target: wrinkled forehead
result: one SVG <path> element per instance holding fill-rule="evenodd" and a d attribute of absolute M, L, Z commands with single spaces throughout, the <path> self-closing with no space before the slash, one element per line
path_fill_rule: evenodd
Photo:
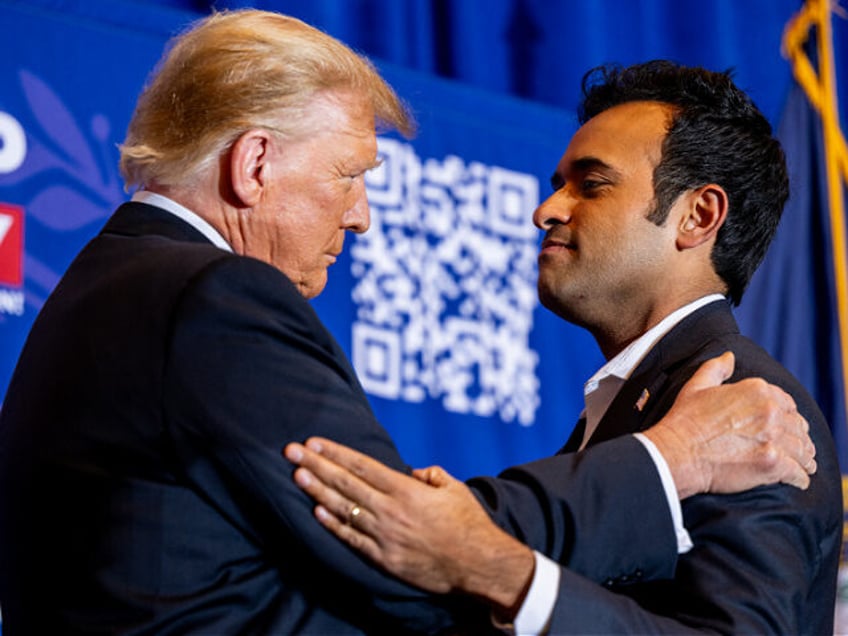
<path fill-rule="evenodd" d="M 345 93 L 326 93 L 317 96 L 306 106 L 306 118 L 297 129 L 297 134 L 289 138 L 289 142 L 310 148 L 315 157 L 344 173 L 359 174 L 377 166 L 377 142 L 374 111 L 370 101 L 359 94 Z"/>

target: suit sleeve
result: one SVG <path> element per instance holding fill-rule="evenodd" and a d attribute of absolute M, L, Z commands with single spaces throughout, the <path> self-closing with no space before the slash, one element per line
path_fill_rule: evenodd
<path fill-rule="evenodd" d="M 469 482 L 498 525 L 523 542 L 586 578 L 597 583 L 625 582 L 671 577 L 677 561 L 677 541 L 668 505 L 656 467 L 642 444 L 632 436 L 623 436 L 577 453 L 558 455 L 508 469 L 495 478 L 477 478 Z"/>
<path fill-rule="evenodd" d="M 835 568 L 829 577 L 816 575 L 838 543 L 838 527 L 820 527 L 821 515 L 805 506 L 793 509 L 789 504 L 794 497 L 787 486 L 773 486 L 730 497 L 703 495 L 693 498 L 688 513 L 696 548 L 682 556 L 674 579 L 636 585 L 630 590 L 624 584 L 607 589 L 564 569 L 550 627 L 550 633 L 621 634 L 675 634 L 698 633 L 735 634 L 809 634 L 830 633 Z M 816 623 L 801 622 L 815 604 L 822 606 L 820 614 L 828 616 Z"/>
<path fill-rule="evenodd" d="M 695 546 L 688 553 L 681 555 L 673 578 L 648 582 L 608 581 L 607 590 L 565 570 L 551 624 L 551 633 L 617 633 L 817 634 L 832 633 L 834 602 L 842 519 L 839 471 L 826 423 L 810 397 L 772 363 L 761 363 L 754 369 L 743 369 L 743 375 L 758 375 L 787 388 L 810 423 L 819 467 L 806 491 L 783 485 L 767 486 L 732 495 L 699 495 L 683 501 L 684 522 Z M 689 374 L 681 374 L 675 381 L 681 383 Z M 738 360 L 751 360 L 750 353 Z M 672 389 L 669 399 L 678 393 Z"/>
<path fill-rule="evenodd" d="M 428 596 L 378 571 L 319 525 L 312 516 L 313 503 L 292 481 L 293 466 L 280 455 L 286 444 L 316 435 L 332 438 L 368 454 L 397 469 L 407 470 L 386 431 L 377 423 L 346 359 L 312 310 L 287 279 L 267 265 L 251 259 L 227 257 L 204 269 L 185 291 L 173 318 L 173 335 L 165 374 L 170 433 L 187 481 L 279 571 L 325 603 L 334 602 L 330 590 L 349 589 L 348 606 L 371 607 L 423 631 L 435 631 L 451 621 L 447 613 Z"/>
<path fill-rule="evenodd" d="M 173 318 L 173 336 L 166 371 L 167 402 L 172 436 L 188 478 L 247 537 L 276 559 L 279 568 L 298 568 L 300 580 L 313 579 L 317 594 L 325 577 L 345 577 L 361 597 L 361 602 L 428 630 L 439 628 L 445 619 L 445 597 L 437 601 L 382 574 L 325 531 L 312 517 L 312 503 L 292 482 L 293 467 L 280 456 L 285 444 L 315 435 L 327 436 L 368 454 L 397 469 L 408 470 L 385 430 L 378 424 L 343 353 L 309 306 L 277 271 L 252 259 L 226 258 L 199 274 L 186 291 Z M 549 536 L 558 559 L 597 580 L 636 574 L 652 577 L 673 567 L 675 542 L 658 477 L 646 452 L 637 441 L 618 441 L 580 456 L 554 458 L 507 471 L 498 480 L 482 480 L 478 488 L 497 521 L 534 546 L 543 544 Z M 656 512 L 662 532 L 632 534 L 632 519 Z M 630 486 L 633 472 L 652 474 L 654 488 Z M 628 548 L 612 554 L 607 548 L 612 541 Z"/>

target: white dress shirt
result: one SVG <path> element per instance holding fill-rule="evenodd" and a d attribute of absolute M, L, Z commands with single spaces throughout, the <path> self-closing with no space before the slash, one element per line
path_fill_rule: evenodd
<path fill-rule="evenodd" d="M 199 231 L 216 246 L 227 251 L 233 252 L 231 247 L 220 234 L 206 221 L 198 215 L 175 201 L 163 195 L 144 190 L 138 190 L 132 197 L 132 201 L 149 204 L 164 210 L 178 217 Z"/>

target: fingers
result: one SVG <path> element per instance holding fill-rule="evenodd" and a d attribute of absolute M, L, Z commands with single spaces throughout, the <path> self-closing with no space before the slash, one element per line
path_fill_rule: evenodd
<path fill-rule="evenodd" d="M 430 466 L 430 467 L 419 469 L 414 469 L 411 474 L 418 480 L 431 486 L 439 488 L 448 486 L 451 482 L 456 480 L 452 476 L 439 466 Z"/>
<path fill-rule="evenodd" d="M 373 528 L 374 516 L 367 506 L 373 505 L 373 497 L 379 494 L 332 462 L 307 448 L 297 444 L 289 444 L 284 451 L 285 456 L 293 462 L 303 464 L 294 472 L 294 480 L 317 504 L 314 513 L 318 521 L 340 539 L 374 560 L 379 560 L 380 548 L 369 532 L 369 528 Z"/>
<path fill-rule="evenodd" d="M 711 359 L 704 362 L 686 384 L 681 391 L 695 391 L 707 388 L 718 386 L 731 377 L 733 373 L 735 362 L 734 354 L 729 351 L 719 356 Z"/>
<path fill-rule="evenodd" d="M 800 431 L 798 442 L 800 449 L 799 454 L 794 458 L 807 474 L 813 475 L 817 469 L 817 463 L 815 460 L 816 451 L 815 446 L 809 436 L 809 425 L 806 419 L 799 414 L 798 418 Z"/>
<path fill-rule="evenodd" d="M 809 425 L 806 419 L 798 413 L 794 417 L 790 417 L 786 432 L 774 441 L 775 453 L 779 454 L 788 461 L 788 467 L 784 470 L 788 474 L 793 473 L 804 474 L 801 478 L 780 479 L 786 483 L 790 483 L 794 485 L 799 481 L 808 481 L 808 475 L 814 474 L 817 469 L 817 463 L 815 459 L 816 451 L 815 447 L 809 436 Z"/>
<path fill-rule="evenodd" d="M 816 449 L 809 435 L 809 423 L 796 409 L 795 402 L 787 393 L 772 385 L 765 386 L 769 399 L 778 405 L 773 410 L 770 416 L 756 422 L 750 434 L 752 438 L 757 440 L 765 445 L 764 457 L 772 454 L 780 460 L 776 462 L 779 469 L 777 475 L 779 481 L 795 485 L 808 482 L 808 477 L 817 471 Z M 740 423 L 736 428 L 741 429 L 745 427 Z M 747 431 L 739 430 L 741 435 Z"/>
<path fill-rule="evenodd" d="M 318 505 L 315 510 L 315 516 L 320 523 L 337 537 L 355 549 L 361 552 L 371 559 L 379 562 L 381 551 L 379 546 L 370 535 L 365 532 L 361 524 L 370 523 L 366 518 L 368 514 L 364 509 L 357 517 L 354 522 L 345 522 L 338 516 L 322 505 Z"/>
<path fill-rule="evenodd" d="M 367 504 L 359 502 L 358 496 L 347 493 L 343 494 L 336 489 L 327 485 L 307 468 L 299 467 L 294 474 L 294 479 L 298 486 L 318 503 L 344 522 L 351 522 L 356 515 L 357 519 L 364 514 L 362 510 Z M 358 511 L 354 509 L 358 505 Z"/>
<path fill-rule="evenodd" d="M 343 519 L 347 519 L 346 514 L 350 507 L 350 502 L 358 503 L 366 508 L 374 509 L 374 500 L 380 493 L 363 480 L 327 458 L 300 444 L 293 443 L 286 446 L 284 453 L 285 457 L 301 467 L 294 474 L 295 482 L 319 504 L 323 505 Z"/>
<path fill-rule="evenodd" d="M 734 386 L 747 391 L 751 399 L 751 406 L 759 410 L 753 412 L 762 414 L 761 422 L 771 424 L 775 421 L 779 421 L 784 426 L 796 431 L 796 425 L 806 425 L 806 420 L 801 422 L 795 418 L 800 417 L 794 400 L 786 391 L 775 385 L 771 384 L 760 378 L 747 378 L 729 386 Z M 802 431 L 806 435 L 806 430 Z"/>
<path fill-rule="evenodd" d="M 762 456 L 762 471 L 764 475 L 769 475 L 771 481 L 784 483 L 805 490 L 810 486 L 810 478 L 807 468 L 791 457 L 781 452 L 775 446 L 765 445 Z M 815 460 L 811 460 L 814 465 Z"/>
<path fill-rule="evenodd" d="M 323 479 L 325 475 L 338 479 L 349 473 L 357 476 L 362 482 L 366 483 L 371 487 L 382 492 L 389 492 L 398 487 L 406 476 L 391 469 L 374 459 L 353 449 L 325 438 L 314 437 L 307 440 L 304 446 L 307 450 L 301 460 L 293 459 L 287 455 L 289 448 L 294 454 L 304 447 L 296 444 L 290 444 L 284 452 L 290 461 L 311 469 Z M 342 467 L 345 471 L 331 471 L 331 464 Z M 333 485 L 338 485 L 333 481 Z"/>

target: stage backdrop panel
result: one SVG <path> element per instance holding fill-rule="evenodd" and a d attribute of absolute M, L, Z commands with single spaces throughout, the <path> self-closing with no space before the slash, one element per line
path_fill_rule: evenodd
<path fill-rule="evenodd" d="M 549 178 L 576 124 L 572 113 L 478 90 L 380 63 L 382 72 L 411 106 L 421 130 L 412 141 L 388 134 L 379 139 L 383 166 L 367 176 L 373 226 L 366 235 L 348 237 L 344 258 L 331 268 L 328 289 L 315 302 L 316 308 L 353 360 L 376 411 L 412 465 L 440 463 L 461 476 L 492 473 L 511 464 L 550 454 L 563 444 L 582 407 L 582 383 L 602 361 L 593 340 L 584 332 L 553 317 L 538 304 L 535 283 L 539 234 L 530 221 L 533 210 L 550 191 Z M 72 258 L 125 197 L 117 170 L 118 150 L 137 95 L 168 38 L 196 15 L 164 10 L 153 22 L 148 12 L 128 4 L 104 16 L 80 3 L 69 13 L 66 3 L 39 2 L 34 5 L 0 4 L 0 23 L 7 34 L 0 59 L 0 219 L 6 219 L 12 241 L 2 256 L 18 268 L 7 275 L 0 263 L 0 391 L 5 392 L 15 361 L 34 317 Z"/>
<path fill-rule="evenodd" d="M 314 305 L 353 360 L 376 411 L 413 466 L 439 462 L 460 476 L 495 472 L 504 466 L 554 452 L 564 442 L 582 406 L 582 384 L 603 361 L 590 337 L 538 307 L 534 286 L 537 234 L 529 222 L 533 208 L 549 191 L 548 178 L 576 125 L 572 112 L 584 70 L 605 62 L 631 63 L 661 56 L 718 70 L 730 68 L 780 132 L 790 162 L 793 194 L 776 241 L 738 313 L 742 328 L 781 360 L 811 390 L 831 421 L 845 472 L 848 460 L 843 369 L 846 327 L 837 323 L 835 266 L 847 258 L 830 238 L 844 220 L 829 213 L 822 172 L 827 162 L 819 116 L 794 85 L 790 66 L 779 52 L 784 27 L 803 0 L 592 0 L 464 0 L 460 2 L 373 0 L 147 0 L 0 0 L 0 401 L 32 321 L 72 258 L 126 196 L 117 172 L 117 151 L 138 93 L 167 39 L 211 7 L 234 8 L 250 4 L 299 16 L 377 58 L 380 68 L 415 110 L 422 131 L 413 141 L 385 135 L 379 143 L 384 166 L 367 177 L 373 217 L 369 234 L 349 238 L 344 256 L 331 270 L 329 287 Z M 846 122 L 848 20 L 832 18 L 836 81 L 842 122 Z M 514 93 L 553 106 L 549 107 L 502 96 Z M 463 85 L 434 79 L 433 73 L 463 81 Z"/>

